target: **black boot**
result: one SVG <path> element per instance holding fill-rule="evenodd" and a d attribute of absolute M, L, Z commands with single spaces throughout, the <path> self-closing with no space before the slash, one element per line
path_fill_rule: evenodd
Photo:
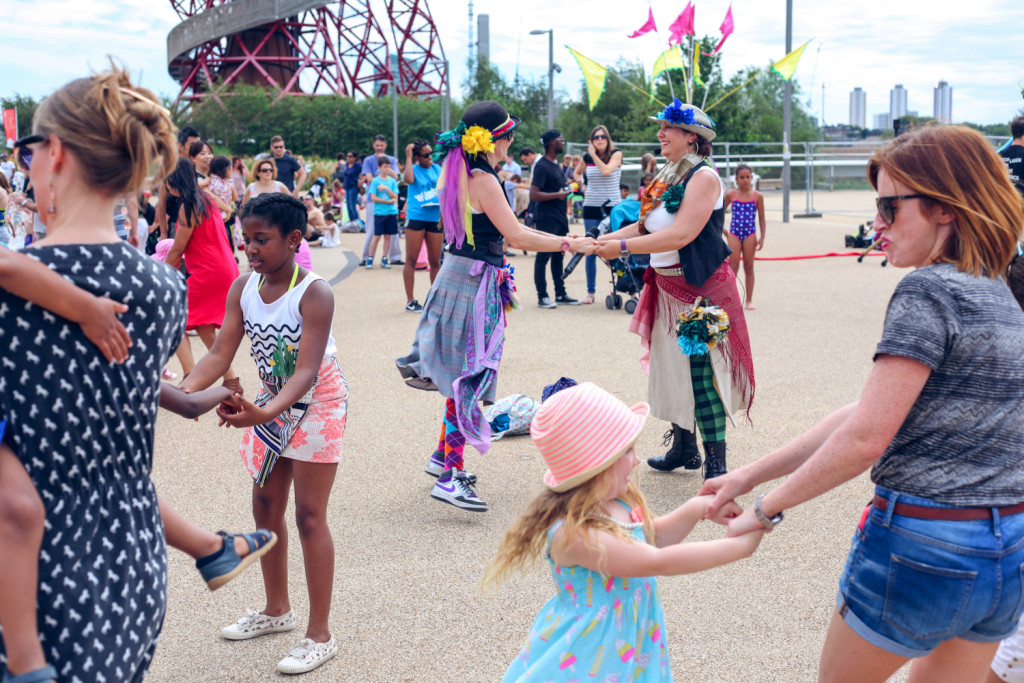
<path fill-rule="evenodd" d="M 672 445 L 665 455 L 652 457 L 648 459 L 649 466 L 660 471 L 671 471 L 680 467 L 692 470 L 701 468 L 701 456 L 697 444 L 695 432 L 685 430 L 673 423 L 671 429 L 666 433 L 663 445 L 667 445 L 671 439 Z"/>
<path fill-rule="evenodd" d="M 704 478 L 705 480 L 723 475 L 727 473 L 726 460 L 726 443 L 724 441 L 711 443 L 704 442 L 705 457 L 704 470 Z"/>

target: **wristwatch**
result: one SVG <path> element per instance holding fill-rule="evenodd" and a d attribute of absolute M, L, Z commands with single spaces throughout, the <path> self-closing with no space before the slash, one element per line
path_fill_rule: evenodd
<path fill-rule="evenodd" d="M 561 244 L 561 252 L 567 252 L 571 250 L 571 244 L 567 238 L 563 237 Z"/>
<path fill-rule="evenodd" d="M 754 513 L 758 520 L 766 529 L 770 530 L 784 520 L 784 513 L 780 511 L 778 514 L 771 518 L 768 518 L 761 509 L 761 503 L 766 494 L 764 494 L 758 498 L 754 506 Z"/>
<path fill-rule="evenodd" d="M 630 254 L 627 248 L 626 241 L 625 239 L 621 239 L 620 242 L 620 253 L 626 255 Z"/>

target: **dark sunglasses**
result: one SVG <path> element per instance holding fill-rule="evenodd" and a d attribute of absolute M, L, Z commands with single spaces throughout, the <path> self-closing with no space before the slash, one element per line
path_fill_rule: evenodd
<path fill-rule="evenodd" d="M 904 195 L 877 197 L 876 202 L 877 211 L 882 219 L 887 225 L 891 225 L 894 219 L 894 203 L 896 200 L 911 199 L 926 199 L 931 198 L 923 194 L 909 194 Z"/>
<path fill-rule="evenodd" d="M 603 139 L 607 140 L 609 136 L 602 134 L 597 134 L 593 136 L 592 136 L 591 140 L 598 140 Z"/>
<path fill-rule="evenodd" d="M 45 137 L 41 135 L 29 135 L 18 140 L 14 146 L 18 149 L 16 160 L 19 166 L 27 173 L 30 169 L 34 151 L 28 145 L 39 143 L 45 141 Z"/>

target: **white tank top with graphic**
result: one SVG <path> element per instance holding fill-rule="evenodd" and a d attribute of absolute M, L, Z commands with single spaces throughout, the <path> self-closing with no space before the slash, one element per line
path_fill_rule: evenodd
<path fill-rule="evenodd" d="M 300 303 L 305 292 L 312 283 L 323 278 L 311 272 L 293 287 L 272 303 L 265 303 L 259 293 L 260 274 L 253 272 L 249 277 L 240 298 L 245 331 L 251 343 L 250 354 L 257 366 L 262 380 L 280 385 L 293 375 L 300 345 L 303 325 Z M 334 357 L 337 351 L 333 335 L 329 335 L 324 354 L 325 360 Z"/>

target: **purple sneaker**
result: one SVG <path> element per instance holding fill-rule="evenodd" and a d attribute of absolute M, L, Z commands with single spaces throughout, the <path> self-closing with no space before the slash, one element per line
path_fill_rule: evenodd
<path fill-rule="evenodd" d="M 487 511 L 487 504 L 478 498 L 473 489 L 469 477 L 463 470 L 446 470 L 440 475 L 431 492 L 432 497 L 460 508 L 471 511 Z"/>

